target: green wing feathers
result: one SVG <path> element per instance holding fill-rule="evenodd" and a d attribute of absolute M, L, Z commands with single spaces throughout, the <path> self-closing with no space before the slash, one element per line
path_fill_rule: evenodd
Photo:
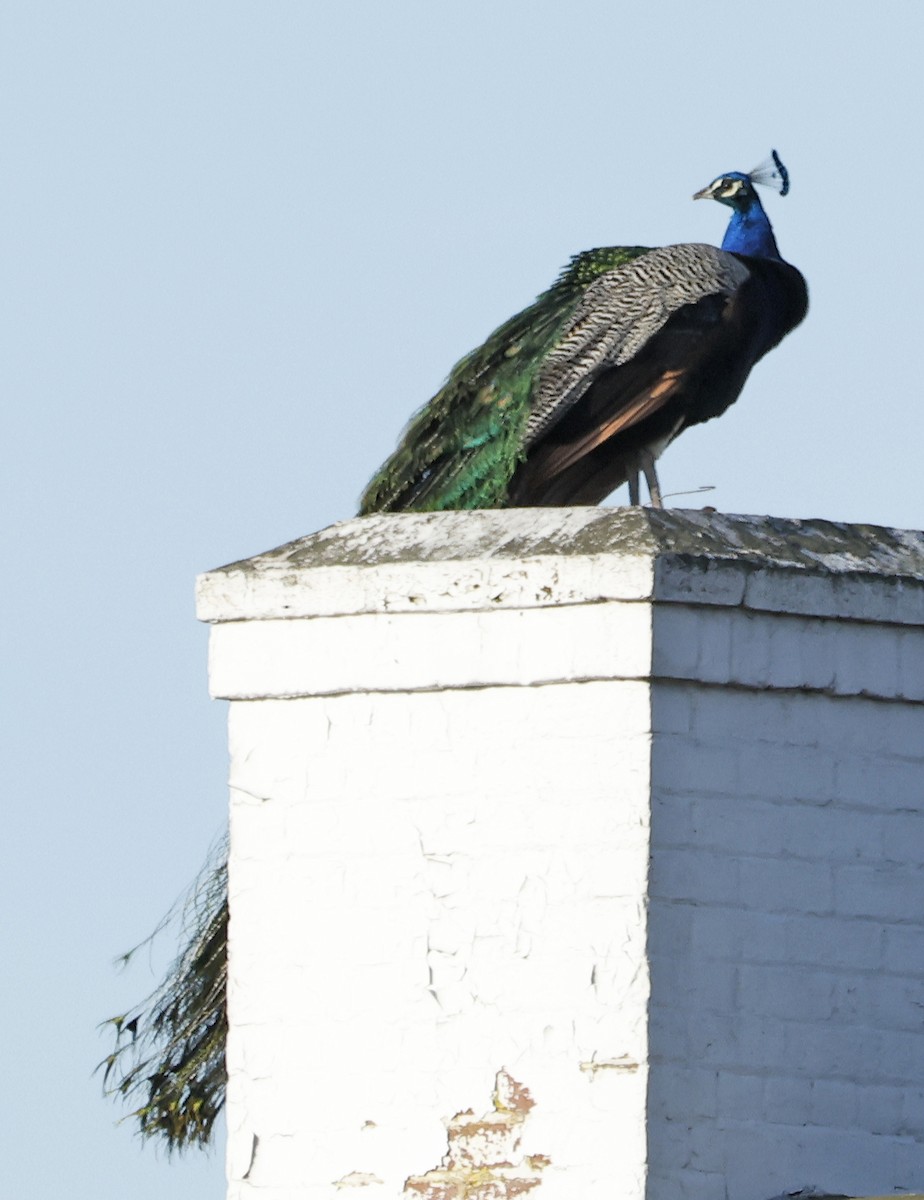
<path fill-rule="evenodd" d="M 613 247 L 586 252 L 574 257 L 554 285 L 527 308 L 500 326 L 483 345 L 457 363 L 441 390 L 411 420 L 398 447 L 370 483 L 361 500 L 360 513 L 502 507 L 506 502 L 507 486 L 524 454 L 524 435 L 533 396 L 533 384 L 545 360 L 566 329 L 588 283 L 647 251 L 645 247 Z"/>

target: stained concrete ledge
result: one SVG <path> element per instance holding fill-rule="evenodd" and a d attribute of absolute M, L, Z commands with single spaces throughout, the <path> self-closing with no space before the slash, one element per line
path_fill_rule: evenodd
<path fill-rule="evenodd" d="M 377 612 L 436 612 L 530 608 L 620 600 L 719 605 L 763 611 L 924 626 L 924 533 L 826 521 L 721 514 L 700 510 L 607 509 L 584 507 L 381 515 L 350 519 L 255 557 L 203 574 L 197 584 L 198 616 L 208 622 L 316 617 Z"/>

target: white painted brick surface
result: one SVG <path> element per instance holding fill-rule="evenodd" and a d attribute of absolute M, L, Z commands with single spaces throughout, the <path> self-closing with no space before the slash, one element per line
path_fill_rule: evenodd
<path fill-rule="evenodd" d="M 405 691 L 461 688 L 489 684 L 529 685 L 568 680 L 647 677 L 651 658 L 651 609 L 647 604 L 615 602 L 569 606 L 567 628 L 562 630 L 558 608 L 446 613 L 408 613 L 224 623 L 213 630 L 210 671 L 213 692 L 234 699 L 329 694 L 356 691 Z"/>
<path fill-rule="evenodd" d="M 791 692 L 764 687 L 717 689 L 692 682 L 658 683 L 653 698 L 650 1090 L 683 1098 L 691 1063 L 712 1067 L 717 1079 L 715 1119 L 703 1123 L 695 1108 L 676 1103 L 669 1132 L 649 1114 L 650 1184 L 698 1195 L 704 1173 L 722 1175 L 730 1196 L 757 1198 L 810 1182 L 849 1193 L 921 1189 L 924 1178 L 923 1116 L 914 1109 L 924 1055 L 924 705 L 869 699 L 855 693 L 901 694 L 897 657 L 886 652 L 884 628 L 871 628 L 878 656 L 851 679 L 851 695 L 837 695 L 837 688 Z M 785 618 L 791 636 L 804 646 L 804 633 Z M 713 973 L 716 986 L 705 990 L 699 980 Z M 895 664 L 891 680 L 882 668 L 887 660 Z"/>
<path fill-rule="evenodd" d="M 581 1069 L 581 1064 L 645 1060 L 646 983 L 643 908 L 648 862 L 649 708 L 645 683 L 593 684 L 236 703 L 232 708 L 231 996 L 232 1031 L 229 1043 L 230 1196 L 255 1196 L 286 1181 L 302 1196 L 332 1196 L 335 1182 L 357 1172 L 381 1179 L 362 1194 L 399 1197 L 406 1177 L 436 1166 L 445 1150 L 444 1120 L 467 1107 L 477 1110 L 501 1066 L 526 1083 L 537 1104 L 524 1133 L 526 1152 L 550 1156 L 542 1191 L 564 1197 L 618 1183 L 620 1194 L 639 1194 L 644 1168 L 644 1069 Z M 619 1129 L 620 1163 L 615 1168 L 593 1148 L 611 1140 Z M 254 1133 L 261 1141 L 246 1181 Z"/>
<path fill-rule="evenodd" d="M 501 1068 L 527 1088 L 534 1104 L 504 1151 L 542 1197 L 757 1200 L 811 1183 L 854 1194 L 924 1189 L 924 538 L 900 531 L 700 514 L 556 510 L 374 519 L 346 524 L 202 580 L 201 615 L 213 622 L 212 693 L 233 699 L 228 1191 L 233 1200 L 406 1196 L 405 1179 L 423 1188 L 447 1152 L 447 1122 L 466 1110 L 482 1115 Z"/>

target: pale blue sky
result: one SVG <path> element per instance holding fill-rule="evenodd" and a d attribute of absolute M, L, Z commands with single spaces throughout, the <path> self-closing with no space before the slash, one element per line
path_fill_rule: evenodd
<path fill-rule="evenodd" d="M 5 1189 L 9 1195 L 87 1200 L 218 1200 L 224 1192 L 222 1152 L 169 1164 L 119 1126 L 89 1072 L 108 1047 L 93 1026 L 145 992 L 155 980 L 143 966 L 119 978 L 111 958 L 147 933 L 196 871 L 225 816 L 224 707 L 206 699 L 206 633 L 193 619 L 195 573 L 266 549 L 351 514 L 367 478 L 455 360 L 548 284 L 571 253 L 599 244 L 721 240 L 725 210 L 689 197 L 725 169 L 749 169 L 776 146 L 792 172 L 792 195 L 766 198 L 782 252 L 807 274 L 813 305 L 806 323 L 757 369 L 738 403 L 724 418 L 685 435 L 659 464 L 665 492 L 716 485 L 704 500 L 728 511 L 921 526 L 921 227 L 924 7 L 919 0 L 749 3 L 370 0 L 360 1 L 8 0 L 0 17 L 0 258 L 3 280 L 5 639 L 4 984 L 0 992 Z"/>

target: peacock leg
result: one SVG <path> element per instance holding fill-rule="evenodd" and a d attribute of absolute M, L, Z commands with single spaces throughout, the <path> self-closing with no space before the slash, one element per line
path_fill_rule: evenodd
<path fill-rule="evenodd" d="M 627 478 L 629 493 L 629 502 L 631 506 L 639 506 L 640 501 L 639 477 L 637 464 L 633 464 L 633 469 L 630 470 Z"/>
<path fill-rule="evenodd" d="M 661 509 L 663 506 L 659 484 L 656 473 L 654 456 L 647 450 L 642 450 L 639 455 L 639 461 L 647 483 L 652 507 Z"/>

